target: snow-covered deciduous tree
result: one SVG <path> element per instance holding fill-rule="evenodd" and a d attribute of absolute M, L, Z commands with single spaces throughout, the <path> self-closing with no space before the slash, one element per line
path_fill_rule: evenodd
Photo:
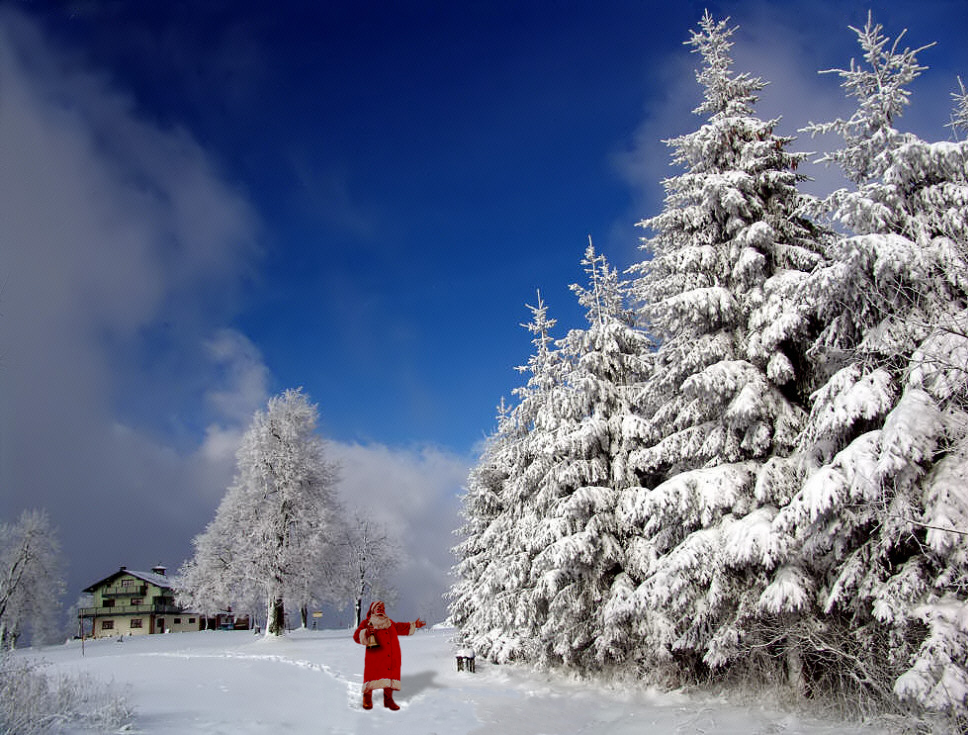
<path fill-rule="evenodd" d="M 648 665 L 665 665 L 674 677 L 690 678 L 740 659 L 748 651 L 741 645 L 767 571 L 778 562 L 769 523 L 784 499 L 775 492 L 761 492 L 757 479 L 773 458 L 791 453 L 803 426 L 809 376 L 804 355 L 813 326 L 790 306 L 784 295 L 804 281 L 810 271 L 825 260 L 819 232 L 804 215 L 805 197 L 798 192 L 800 155 L 787 150 L 791 139 L 774 133 L 779 120 L 761 120 L 752 113 L 763 80 L 733 71 L 730 51 L 734 29 L 706 14 L 688 42 L 703 60 L 697 76 L 705 97 L 695 112 L 706 119 L 698 130 L 670 141 L 674 160 L 685 172 L 665 181 L 665 210 L 640 224 L 655 234 L 644 242 L 652 256 L 632 269 L 639 276 L 634 285 L 648 328 L 659 340 L 638 421 L 631 422 L 641 444 L 629 457 L 630 479 L 638 489 L 625 494 L 620 519 L 631 537 L 625 574 L 618 578 L 607 616 L 616 637 L 639 643 L 629 648 Z"/>
<path fill-rule="evenodd" d="M 384 524 L 377 523 L 358 510 L 341 531 L 339 543 L 341 550 L 342 562 L 338 569 L 338 579 L 333 580 L 334 585 L 345 585 L 347 596 L 352 599 L 354 610 L 354 627 L 358 627 L 362 618 L 363 603 L 367 595 L 372 599 L 381 599 L 389 604 L 393 602 L 396 594 L 391 581 L 399 560 L 400 548 Z"/>
<path fill-rule="evenodd" d="M 956 133 L 964 136 L 968 131 L 968 90 L 959 76 L 958 81 L 959 90 L 951 95 L 954 102 L 954 108 L 949 125 Z"/>
<path fill-rule="evenodd" d="M 179 572 L 180 601 L 203 612 L 231 606 L 244 610 L 260 598 L 267 610 L 267 634 L 283 634 L 286 599 L 302 607 L 338 593 L 329 586 L 333 579 L 332 569 L 339 563 L 338 533 L 343 521 L 334 492 L 338 474 L 336 466 L 326 459 L 323 441 L 316 433 L 318 410 L 301 390 L 289 390 L 269 400 L 266 410 L 256 412 L 238 450 L 236 475 L 208 528 L 194 540 L 195 554 Z"/>
<path fill-rule="evenodd" d="M 44 511 L 23 511 L 16 524 L 0 524 L 0 648 L 12 647 L 23 632 L 42 633 L 51 611 L 57 609 L 64 588 L 63 565 L 57 534 Z"/>
<path fill-rule="evenodd" d="M 808 130 L 840 133 L 845 146 L 823 158 L 839 165 L 855 186 L 832 193 L 824 208 L 844 232 L 829 248 L 830 261 L 814 271 L 799 293 L 805 308 L 822 327 L 809 355 L 823 380 L 814 396 L 797 455 L 804 483 L 773 523 L 793 541 L 790 556 L 810 580 L 820 614 L 805 649 L 820 671 L 841 681 L 863 682 L 859 689 L 884 701 L 895 695 L 929 709 L 965 712 L 968 701 L 968 626 L 951 615 L 966 602 L 965 539 L 960 532 L 968 497 L 963 481 L 968 400 L 965 381 L 968 344 L 968 145 L 950 142 L 928 143 L 893 127 L 908 101 L 907 85 L 923 71 L 915 51 L 899 49 L 870 18 L 864 29 L 855 29 L 867 64 L 840 71 L 847 93 L 858 102 L 853 117 Z"/>
<path fill-rule="evenodd" d="M 246 554 L 256 551 L 247 547 L 239 536 L 239 530 L 248 519 L 248 500 L 243 488 L 235 484 L 228 489 L 220 504 L 215 517 L 206 527 L 204 531 L 193 539 L 194 555 L 179 571 L 176 581 L 177 603 L 211 616 L 230 607 L 235 610 L 258 611 L 266 602 L 258 580 L 244 571 Z"/>

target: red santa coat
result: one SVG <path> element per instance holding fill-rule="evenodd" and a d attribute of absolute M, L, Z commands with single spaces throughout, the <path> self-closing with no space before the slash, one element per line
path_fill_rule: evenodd
<path fill-rule="evenodd" d="M 416 622 L 396 622 L 390 621 L 388 626 L 375 628 L 371 637 L 367 632 L 367 627 L 371 622 L 374 606 L 378 603 L 372 603 L 368 614 L 353 634 L 354 641 L 367 646 L 365 654 L 363 692 L 379 689 L 400 690 L 401 652 L 398 637 L 415 634 Z"/>

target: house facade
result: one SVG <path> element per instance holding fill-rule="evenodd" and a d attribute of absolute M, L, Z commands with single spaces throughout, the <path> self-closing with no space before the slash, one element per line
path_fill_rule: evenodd
<path fill-rule="evenodd" d="M 149 572 L 130 571 L 125 567 L 83 590 L 93 595 L 93 606 L 78 609 L 80 628 L 96 638 L 116 636 L 143 635 L 170 632 L 185 632 L 202 630 L 207 624 L 207 619 L 197 613 L 185 610 L 174 603 L 175 591 L 162 566 L 156 566 Z"/>

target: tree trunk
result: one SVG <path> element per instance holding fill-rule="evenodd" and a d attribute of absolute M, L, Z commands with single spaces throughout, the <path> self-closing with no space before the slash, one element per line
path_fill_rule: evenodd
<path fill-rule="evenodd" d="M 800 649 L 796 641 L 788 642 L 785 656 L 787 672 L 788 683 L 795 693 L 798 699 L 803 698 L 806 692 L 806 688 L 803 673 L 803 663 Z"/>
<path fill-rule="evenodd" d="M 308 606 L 302 605 L 300 609 L 301 624 L 304 629 L 308 628 Z"/>
<path fill-rule="evenodd" d="M 267 615 L 267 635 L 283 635 L 285 631 L 284 628 L 285 617 L 284 608 L 284 601 L 280 596 L 269 600 Z"/>
<path fill-rule="evenodd" d="M 355 626 L 358 627 L 362 619 L 362 600 L 366 587 L 366 557 L 365 548 L 360 551 L 358 558 L 359 580 L 355 605 Z M 363 542 L 365 546 L 366 543 L 366 529 L 364 529 Z"/>

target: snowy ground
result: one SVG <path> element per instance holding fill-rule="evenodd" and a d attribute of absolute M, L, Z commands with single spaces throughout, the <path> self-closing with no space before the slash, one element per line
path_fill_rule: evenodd
<path fill-rule="evenodd" d="M 360 708 L 363 648 L 353 643 L 347 631 L 295 631 L 281 639 L 268 640 L 248 632 L 200 632 L 126 638 L 122 644 L 112 639 L 86 642 L 82 653 L 81 643 L 19 651 L 17 655 L 46 660 L 49 672 L 88 672 L 103 681 L 113 681 L 137 711 L 130 732 L 156 735 L 343 734 L 446 735 L 563 735 L 567 734 L 656 735 L 714 734 L 719 735 L 872 735 L 886 731 L 807 719 L 757 706 L 743 706 L 683 695 L 598 687 L 517 667 L 497 666 L 478 661 L 477 673 L 457 673 L 449 630 L 426 630 L 401 640 L 403 651 L 402 691 L 395 696 L 402 709 L 396 713 L 384 709 L 378 692 L 371 712 Z"/>

